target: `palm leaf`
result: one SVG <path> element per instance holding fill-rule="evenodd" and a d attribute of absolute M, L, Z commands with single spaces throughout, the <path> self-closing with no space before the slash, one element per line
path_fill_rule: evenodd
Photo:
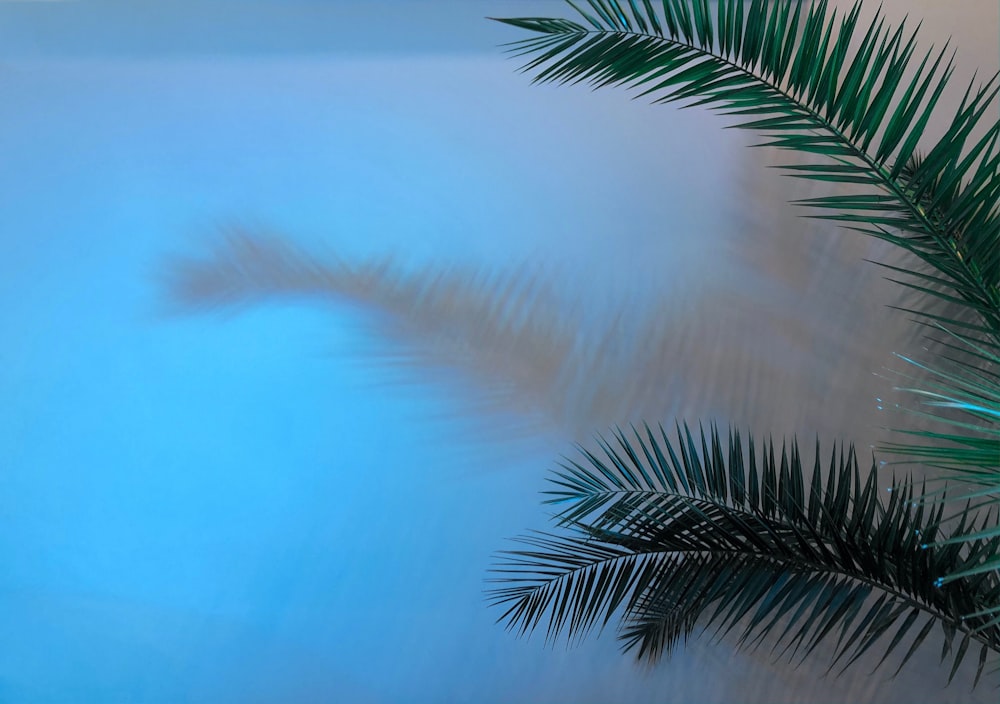
<path fill-rule="evenodd" d="M 919 399 L 920 405 L 910 413 L 933 419 L 950 431 L 903 430 L 899 432 L 914 438 L 912 442 L 898 442 L 885 445 L 883 449 L 911 460 L 916 459 L 929 466 L 938 468 L 959 479 L 965 487 L 964 496 L 972 510 L 979 512 L 986 508 L 1000 508 L 1000 380 L 995 370 L 1000 369 L 1000 357 L 991 347 L 978 345 L 971 338 L 951 333 L 953 353 L 932 364 L 926 364 L 902 357 L 920 372 L 920 384 L 900 386 L 899 390 Z M 1000 525 L 995 521 L 975 532 L 956 531 L 951 537 L 937 541 L 936 546 L 980 540 L 1000 540 Z M 945 582 L 960 578 L 974 571 L 994 570 L 1000 575 L 1000 553 L 996 552 L 980 563 L 945 576 Z M 986 606 L 986 612 L 1000 617 L 1000 601 Z M 935 494 L 928 494 L 922 499 L 929 502 L 941 499 Z"/>
<path fill-rule="evenodd" d="M 960 646 L 948 649 L 952 677 L 973 643 L 983 653 L 982 662 L 1000 653 L 1000 624 L 993 622 L 989 606 L 1000 598 L 1000 581 L 994 571 L 977 569 L 995 554 L 1000 537 L 968 538 L 961 547 L 940 540 L 943 509 L 914 501 L 914 485 L 896 480 L 887 495 L 877 488 L 875 466 L 863 475 L 852 448 L 832 452 L 825 480 L 818 445 L 811 469 L 794 442 L 784 447 L 744 440 L 737 431 L 724 438 L 714 426 L 695 435 L 685 424 L 672 441 L 662 428 L 618 432 L 612 440 L 599 438 L 600 452 L 582 449 L 579 460 L 567 460 L 553 476 L 547 502 L 560 507 L 556 520 L 561 530 L 520 538 L 526 549 L 505 552 L 495 568 L 491 601 L 504 609 L 499 619 L 521 634 L 543 627 L 549 640 L 563 635 L 575 639 L 619 616 L 624 647 L 651 661 L 665 655 L 698 629 L 713 629 L 717 636 L 735 635 L 740 647 L 755 648 L 766 642 L 805 659 L 821 642 L 835 642 L 832 667 L 848 668 L 876 643 L 886 644 L 879 666 L 905 645 L 897 672 L 921 646 L 936 625 L 946 628 L 948 646 L 959 635 Z M 965 533 L 988 524 L 969 516 L 960 527 Z M 945 574 L 965 571 L 964 576 L 945 578 Z"/>
<path fill-rule="evenodd" d="M 858 185 L 861 192 L 805 199 L 799 202 L 822 210 L 818 216 L 902 247 L 936 270 L 952 296 L 977 312 L 996 341 L 1000 338 L 1000 221 L 997 206 L 1000 125 L 994 125 L 968 145 L 1000 87 L 995 77 L 977 89 L 971 84 L 941 140 L 923 157 L 915 149 L 953 70 L 947 47 L 915 58 L 915 34 L 889 28 L 879 13 L 867 27 L 860 25 L 860 2 L 840 20 L 824 0 L 808 4 L 800 0 L 719 0 L 715 13 L 705 0 L 665 0 L 661 3 L 587 0 L 586 6 L 570 2 L 579 19 L 517 18 L 497 20 L 540 35 L 509 44 L 515 55 L 533 57 L 524 67 L 540 82 L 587 82 L 596 87 L 621 84 L 659 102 L 684 101 L 742 119 L 735 127 L 763 133 L 772 145 L 813 155 L 813 163 L 787 166 L 792 176 Z"/>

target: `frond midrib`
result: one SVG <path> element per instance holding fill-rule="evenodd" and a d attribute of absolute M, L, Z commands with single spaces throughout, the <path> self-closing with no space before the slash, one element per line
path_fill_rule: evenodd
<path fill-rule="evenodd" d="M 797 560 L 751 550 L 723 549 L 701 549 L 691 549 L 651 550 L 643 552 L 632 551 L 629 554 L 594 560 L 584 565 L 567 570 L 554 579 L 546 581 L 539 586 L 522 588 L 532 593 L 545 588 L 553 583 L 604 565 L 611 565 L 625 559 L 663 555 L 704 555 L 721 556 L 734 555 L 759 559 L 763 562 L 786 564 L 799 567 L 801 573 L 836 575 L 871 587 L 898 599 L 911 608 L 918 609 L 941 622 L 945 622 L 954 627 L 957 631 L 995 651 L 1000 651 L 1000 643 L 988 637 L 973 627 L 967 626 L 964 618 L 959 619 L 901 590 L 853 572 L 835 569 L 827 565 L 814 564 L 804 559 Z M 497 603 L 521 600 L 526 597 L 508 596 Z"/>

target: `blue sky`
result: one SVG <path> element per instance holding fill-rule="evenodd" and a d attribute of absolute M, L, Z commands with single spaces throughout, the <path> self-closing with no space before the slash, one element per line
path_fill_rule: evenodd
<path fill-rule="evenodd" d="M 731 291 L 736 265 L 712 259 L 732 241 L 698 249 L 725 225 L 728 210 L 704 206 L 725 157 L 744 138 L 703 125 L 706 116 L 631 103 L 618 95 L 530 86 L 493 47 L 511 34 L 481 18 L 559 4 L 506 2 L 0 3 L 0 302 L 0 631 L 0 700 L 14 702 L 398 702 L 661 701 L 665 690 L 677 701 L 769 700 L 810 675 L 761 676 L 758 662 L 699 644 L 650 675 L 638 672 L 609 636 L 568 651 L 504 634 L 482 599 L 484 572 L 505 538 L 541 524 L 540 480 L 570 439 L 548 431 L 513 447 L 478 439 L 452 419 L 464 407 L 435 385 L 395 386 L 352 353 L 367 341 L 350 309 L 270 304 L 238 315 L 165 316 L 161 275 L 166 256 L 202 250 L 220 225 L 236 222 L 271 228 L 354 261 L 391 251 L 410 263 L 441 261 L 502 270 L 532 259 L 568 273 L 574 295 L 597 304 L 625 289 L 662 297 Z M 657 238 L 664 221 L 687 236 L 667 244 Z M 668 255 L 687 262 L 663 275 Z"/>

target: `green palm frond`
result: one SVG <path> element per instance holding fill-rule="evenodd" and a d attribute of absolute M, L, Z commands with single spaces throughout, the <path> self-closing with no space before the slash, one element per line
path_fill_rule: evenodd
<path fill-rule="evenodd" d="M 947 470 L 968 484 L 991 488 L 997 495 L 995 499 L 1000 504 L 1000 487 L 996 486 L 1000 476 L 1000 374 L 1000 357 L 989 348 L 979 346 L 967 338 L 952 335 L 961 345 L 949 345 L 959 354 L 944 357 L 935 363 L 923 363 L 900 355 L 901 359 L 920 370 L 919 382 L 911 377 L 912 386 L 900 386 L 897 390 L 917 397 L 923 409 L 912 413 L 929 417 L 956 428 L 955 433 L 908 430 L 896 431 L 933 441 L 932 445 L 888 444 L 883 449 L 919 458 L 929 466 Z"/>
<path fill-rule="evenodd" d="M 978 88 L 970 84 L 942 139 L 921 158 L 916 148 L 954 69 L 946 48 L 916 55 L 915 34 L 889 28 L 880 14 L 866 27 L 860 24 L 860 3 L 840 19 L 824 0 L 810 4 L 800 0 L 718 0 L 714 11 L 706 0 L 622 0 L 587 0 L 586 5 L 570 2 L 578 19 L 516 18 L 498 20 L 540 35 L 510 43 L 512 53 L 533 57 L 523 68 L 534 73 L 536 82 L 588 82 L 596 87 L 621 84 L 659 102 L 683 101 L 741 119 L 736 127 L 762 132 L 770 145 L 814 155 L 814 163 L 786 165 L 793 176 L 850 185 L 858 191 L 796 201 L 821 210 L 821 217 L 890 242 L 916 255 L 936 271 L 932 287 L 919 277 L 906 285 L 955 300 L 974 310 L 983 322 L 977 330 L 1000 341 L 1000 215 L 998 211 L 1000 151 L 998 123 L 974 138 L 1000 87 L 995 77 Z"/>
<path fill-rule="evenodd" d="M 672 442 L 662 428 L 615 434 L 614 443 L 600 438 L 600 453 L 581 449 L 582 459 L 567 461 L 555 474 L 548 502 L 562 507 L 556 518 L 562 531 L 520 538 L 528 548 L 504 553 L 496 567 L 491 602 L 506 609 L 500 619 L 522 635 L 543 626 L 549 639 L 580 636 L 620 615 L 623 646 L 650 660 L 658 659 L 698 629 L 712 629 L 721 637 L 734 632 L 743 648 L 770 642 L 773 648 L 806 658 L 822 642 L 836 643 L 830 667 L 847 668 L 877 643 L 886 644 L 878 666 L 904 645 L 897 673 L 938 626 L 944 635 L 942 662 L 950 660 L 952 678 L 971 647 L 980 652 L 976 683 L 988 661 L 1000 654 L 1000 626 L 987 610 L 1000 599 L 1000 582 L 995 571 L 977 569 L 996 553 L 1000 535 L 948 544 L 940 530 L 943 507 L 914 502 L 914 487 L 909 481 L 895 481 L 888 494 L 878 489 L 875 468 L 863 474 L 852 449 L 832 452 L 825 478 L 818 445 L 810 473 L 795 442 L 778 450 L 771 442 L 758 446 L 732 431 L 726 440 L 715 428 L 696 436 L 684 425 Z M 978 531 L 993 516 L 963 516 L 959 531 Z M 943 575 L 960 571 L 966 575 L 948 580 Z"/>
<path fill-rule="evenodd" d="M 948 476 L 959 479 L 965 487 L 960 498 L 975 502 L 970 510 L 979 511 L 987 507 L 1000 507 L 1000 374 L 1000 357 L 991 347 L 978 345 L 971 339 L 952 333 L 953 344 L 947 345 L 953 352 L 935 362 L 926 364 L 902 356 L 902 359 L 920 370 L 920 381 L 897 389 L 919 399 L 920 405 L 909 413 L 930 418 L 946 426 L 943 431 L 909 430 L 896 431 L 914 438 L 912 442 L 887 443 L 882 449 L 945 471 Z M 1000 538 L 1000 524 L 994 522 L 969 535 L 958 530 L 937 545 L 975 540 Z M 979 571 L 991 569 L 1000 574 L 1000 553 L 996 553 L 972 569 Z M 967 570 L 959 570 L 944 577 L 946 582 L 967 575 Z M 946 490 L 926 493 L 922 500 L 932 502 Z M 988 608 L 1000 620 L 1000 600 Z"/>

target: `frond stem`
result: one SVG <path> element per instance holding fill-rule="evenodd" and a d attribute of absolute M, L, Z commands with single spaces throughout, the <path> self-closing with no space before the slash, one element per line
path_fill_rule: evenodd
<path fill-rule="evenodd" d="M 995 651 L 1000 653 L 1000 643 L 971 626 L 967 626 L 964 619 L 956 621 L 955 617 L 921 601 L 904 592 L 861 575 L 802 560 L 756 552 L 751 550 L 713 550 L 700 548 L 688 550 L 681 549 L 665 550 L 656 550 L 602 559 L 568 570 L 554 579 L 561 580 L 570 575 L 577 574 L 604 564 L 610 565 L 627 558 L 637 556 L 676 555 L 749 556 L 773 563 L 788 564 L 790 568 L 799 568 L 801 572 L 838 575 L 858 583 L 862 583 L 898 599 L 911 608 L 917 609 L 940 621 L 953 625 L 956 630 L 965 636 Z M 532 592 L 543 587 L 535 587 Z"/>

